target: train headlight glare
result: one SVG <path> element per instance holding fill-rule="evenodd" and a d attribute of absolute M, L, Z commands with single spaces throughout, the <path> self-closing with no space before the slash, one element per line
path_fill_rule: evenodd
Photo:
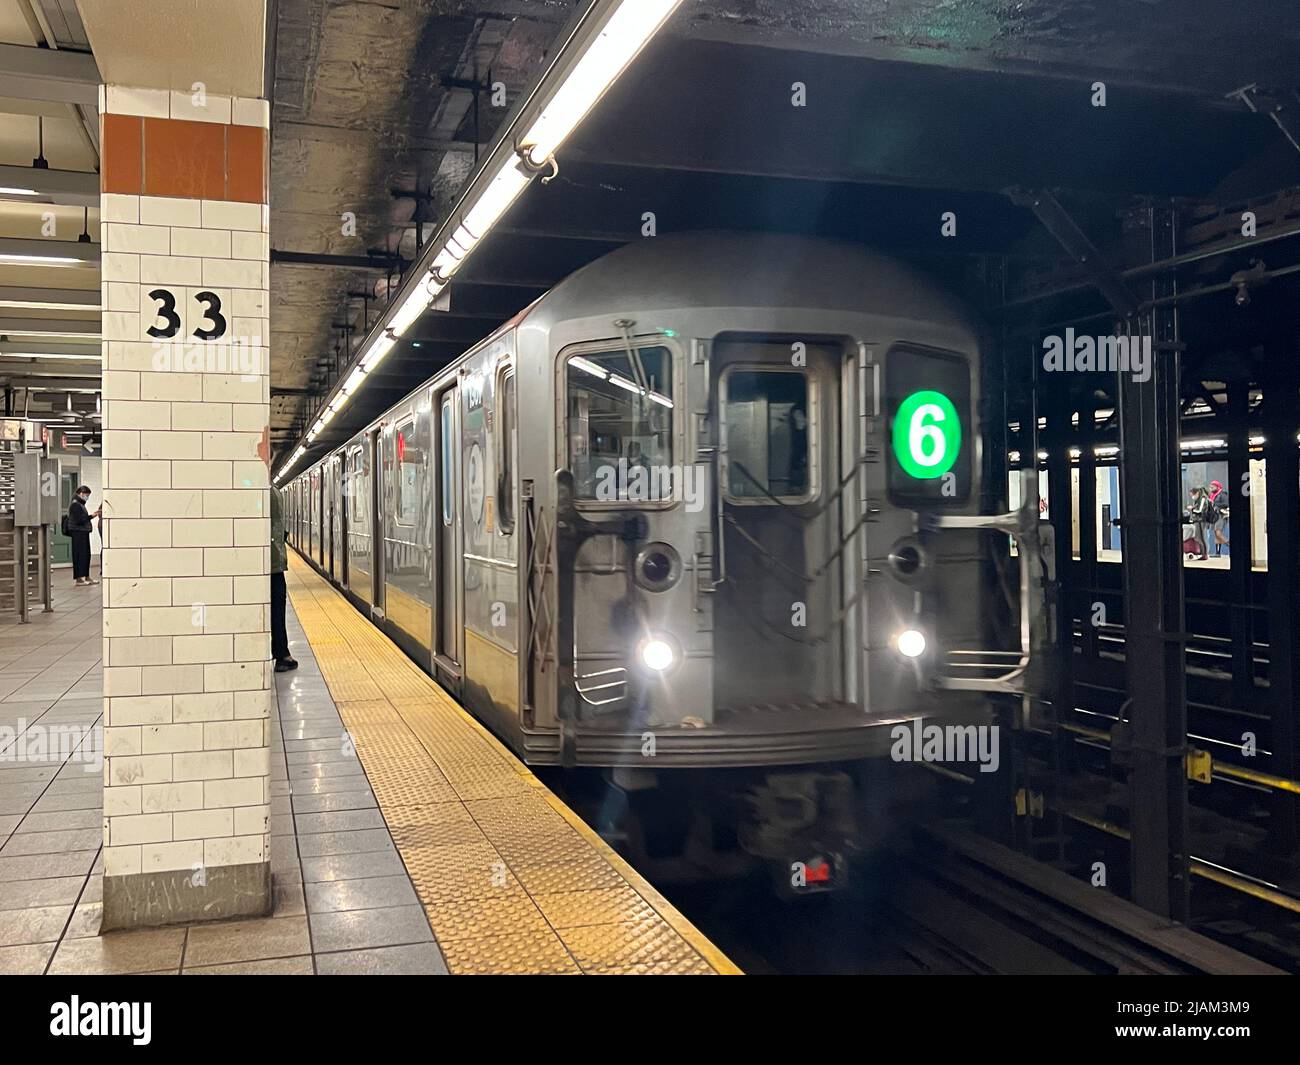
<path fill-rule="evenodd" d="M 672 667 L 676 660 L 677 654 L 675 649 L 669 641 L 661 637 L 652 637 L 641 643 L 639 650 L 640 661 L 646 668 L 658 672 L 663 672 Z"/>
<path fill-rule="evenodd" d="M 926 639 L 923 633 L 915 629 L 907 629 L 898 634 L 896 644 L 899 653 L 905 657 L 915 659 L 923 655 L 926 649 Z"/>

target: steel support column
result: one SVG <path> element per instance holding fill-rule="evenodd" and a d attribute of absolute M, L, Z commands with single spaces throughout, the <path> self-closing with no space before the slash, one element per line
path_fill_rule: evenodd
<path fill-rule="evenodd" d="M 1241 708 L 1249 708 L 1254 700 L 1253 613 L 1251 606 L 1252 532 L 1249 457 L 1249 383 L 1245 378 L 1227 382 L 1227 408 L 1224 414 L 1228 447 L 1228 482 L 1225 487 L 1228 498 L 1230 533 L 1230 558 L 1229 601 L 1232 660 L 1232 689 L 1234 702 Z"/>
<path fill-rule="evenodd" d="M 1089 596 L 1095 596 L 1098 587 L 1097 554 L 1099 540 L 1095 443 L 1095 413 L 1097 405 L 1095 394 L 1090 393 L 1081 401 L 1078 416 L 1077 438 L 1080 455 L 1078 464 L 1079 476 L 1079 516 L 1080 542 L 1078 570 L 1080 587 L 1089 590 Z M 1093 621 L 1092 602 L 1085 598 L 1080 603 L 1083 661 L 1089 666 L 1097 659 L 1098 631 Z"/>
<path fill-rule="evenodd" d="M 1300 731 L 1297 727 L 1297 660 L 1300 656 L 1300 626 L 1296 618 L 1300 581 L 1300 546 L 1297 542 L 1300 513 L 1300 454 L 1295 440 L 1300 421 L 1300 401 L 1296 395 L 1300 382 L 1295 337 L 1288 337 L 1283 345 L 1271 346 L 1266 352 L 1264 387 L 1266 481 L 1267 485 L 1266 520 L 1268 555 L 1269 695 L 1272 758 L 1268 769 L 1277 775 L 1295 780 L 1300 761 Z M 1270 845 L 1274 853 L 1292 855 L 1298 848 L 1296 796 L 1278 791 L 1272 799 Z"/>
<path fill-rule="evenodd" d="M 1120 471 L 1123 506 L 1123 562 L 1126 614 L 1126 669 L 1128 698 L 1125 715 L 1131 723 L 1132 765 L 1129 777 L 1131 840 L 1130 847 L 1133 901 L 1145 909 L 1176 920 L 1186 920 L 1189 909 L 1189 863 L 1187 843 L 1187 787 L 1184 764 L 1186 725 L 1183 576 L 1181 546 L 1181 459 L 1179 447 L 1179 378 L 1178 323 L 1176 305 L 1163 304 L 1129 323 L 1129 335 L 1149 334 L 1153 350 L 1150 378 L 1141 382 L 1134 373 L 1119 373 L 1117 394 L 1120 424 Z M 1149 208 L 1149 257 L 1158 260 L 1176 254 L 1176 215 L 1170 207 Z M 1175 294 L 1176 281 L 1161 277 L 1152 283 L 1152 298 Z"/>

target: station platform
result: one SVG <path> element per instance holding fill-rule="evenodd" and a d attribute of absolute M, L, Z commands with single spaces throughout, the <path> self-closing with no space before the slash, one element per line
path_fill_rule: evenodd
<path fill-rule="evenodd" d="M 452 973 L 634 973 L 701 974 L 738 972 L 736 967 L 490 734 L 292 551 L 288 588 L 293 607 L 319 664 L 401 858 Z"/>
<path fill-rule="evenodd" d="M 291 551 L 289 642 L 300 669 L 276 675 L 272 736 L 271 854 L 276 903 L 268 918 L 99 934 L 102 880 L 102 739 L 94 734 L 102 718 L 101 601 L 99 588 L 79 589 L 56 578 L 54 613 L 33 612 L 28 626 L 0 617 L 0 974 L 708 974 L 740 971 L 501 745 Z M 75 731 L 76 743 L 51 743 L 56 726 Z"/>

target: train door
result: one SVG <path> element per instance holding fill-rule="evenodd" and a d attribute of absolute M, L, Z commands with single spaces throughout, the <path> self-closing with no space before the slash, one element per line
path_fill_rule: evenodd
<path fill-rule="evenodd" d="M 758 707 L 800 709 L 839 702 L 844 696 L 841 635 L 843 601 L 840 558 L 841 506 L 852 504 L 839 489 L 839 385 L 843 352 L 838 344 L 723 337 L 714 345 L 711 366 L 719 438 L 716 513 L 722 552 L 719 566 L 722 577 L 715 603 L 715 704 L 719 711 Z"/>
<path fill-rule="evenodd" d="M 372 615 L 382 617 L 384 612 L 384 552 L 385 518 L 382 505 L 385 477 L 381 452 L 381 429 L 375 428 L 367 434 L 364 459 L 367 465 L 366 490 L 369 502 L 370 529 L 368 558 L 371 580 L 369 601 L 372 607 Z"/>
<path fill-rule="evenodd" d="M 349 585 L 349 531 L 351 494 L 354 488 L 349 461 L 350 449 L 345 449 L 336 459 L 339 481 L 338 503 L 339 511 L 339 531 L 337 567 L 339 583 L 346 589 Z"/>
<path fill-rule="evenodd" d="M 338 455 L 331 457 L 327 465 L 327 497 L 329 546 L 327 560 L 328 574 L 337 581 L 341 574 L 341 556 L 342 552 L 340 540 L 341 510 L 341 481 Z"/>
<path fill-rule="evenodd" d="M 435 558 L 435 598 L 437 605 L 435 659 L 441 681 L 454 685 L 458 684 L 461 672 L 462 654 L 461 594 L 460 590 L 462 543 L 460 496 L 460 427 L 457 386 L 452 385 L 437 395 L 437 460 L 435 524 L 436 551 Z"/>

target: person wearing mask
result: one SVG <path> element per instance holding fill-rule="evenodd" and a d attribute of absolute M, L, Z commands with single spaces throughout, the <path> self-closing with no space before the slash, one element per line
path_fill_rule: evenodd
<path fill-rule="evenodd" d="M 67 533 L 71 541 L 74 587 L 87 587 L 100 583 L 90 576 L 91 554 L 91 544 L 90 539 L 95 519 L 101 516 L 102 508 L 98 508 L 93 514 L 87 510 L 92 489 L 83 485 L 77 488 L 68 510 L 67 523 Z"/>
<path fill-rule="evenodd" d="M 298 664 L 289 653 L 286 618 L 287 592 L 285 573 L 287 569 L 287 557 L 282 495 L 273 484 L 270 489 L 271 573 L 271 653 L 275 663 L 275 672 L 286 672 L 297 668 Z"/>

